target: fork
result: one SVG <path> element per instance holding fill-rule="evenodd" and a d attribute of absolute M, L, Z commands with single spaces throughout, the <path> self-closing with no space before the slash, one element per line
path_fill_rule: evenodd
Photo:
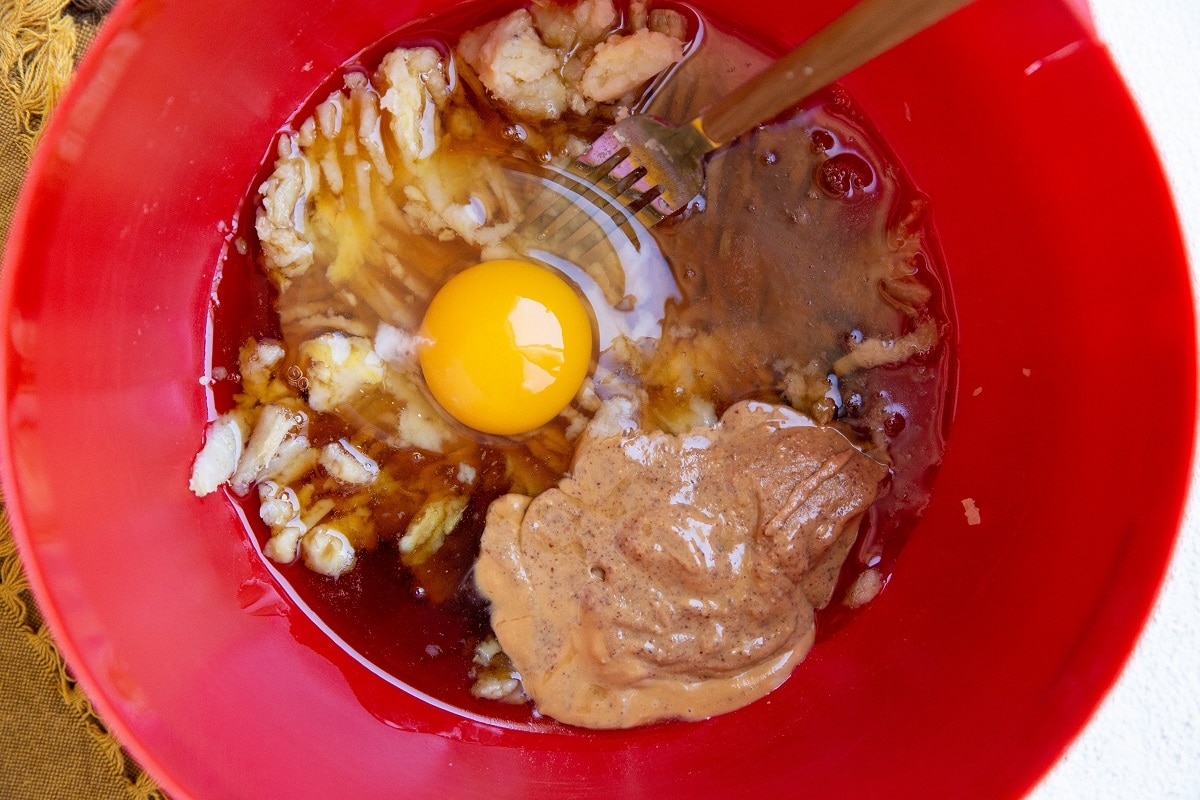
<path fill-rule="evenodd" d="M 703 163 L 706 155 L 757 125 L 770 120 L 819 89 L 951 14 L 974 0 L 863 0 L 775 63 L 708 108 L 687 125 L 675 126 L 649 115 L 633 114 L 610 127 L 570 168 L 571 173 L 616 201 L 648 228 L 689 204 L 704 191 Z M 611 223 L 621 226 L 620 220 L 614 217 Z"/>

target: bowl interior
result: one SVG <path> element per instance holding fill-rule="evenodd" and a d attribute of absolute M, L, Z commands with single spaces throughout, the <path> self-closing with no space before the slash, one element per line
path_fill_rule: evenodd
<path fill-rule="evenodd" d="M 959 376 L 954 421 L 933 500 L 880 599 L 816 649 L 786 684 L 762 702 L 707 722 L 611 733 L 535 732 L 489 726 L 405 693 L 350 656 L 280 590 L 245 534 L 245 520 L 221 495 L 196 499 L 187 491 L 187 476 L 211 409 L 203 377 L 212 289 L 239 205 L 279 128 L 333 69 L 388 32 L 436 10 L 435 0 L 363 4 L 211 1 L 203 8 L 134 0 L 117 9 L 42 141 L 12 232 L 3 275 L 5 436 L 2 467 L 10 513 L 38 600 L 77 675 L 115 731 L 173 795 L 324 797 L 456 794 L 594 796 L 600 791 L 675 797 L 804 789 L 818 795 L 1008 796 L 1029 788 L 1084 723 L 1128 655 L 1161 580 L 1180 517 L 1195 428 L 1194 322 L 1185 259 L 1167 189 L 1146 134 L 1103 49 L 1071 11 L 1056 0 L 982 0 L 844 81 L 921 190 L 928 194 L 956 305 Z M 850 4 L 837 0 L 784 7 L 766 0 L 696 0 L 752 37 L 780 46 L 796 42 Z M 1114 390 L 1127 371 L 1140 381 L 1142 415 Z M 969 526 L 962 502 L 978 506 L 982 523 Z"/>

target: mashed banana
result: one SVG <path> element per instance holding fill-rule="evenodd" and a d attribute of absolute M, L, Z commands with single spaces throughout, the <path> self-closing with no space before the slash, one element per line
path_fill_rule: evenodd
<path fill-rule="evenodd" d="M 933 356 L 944 336 L 922 238 L 925 200 L 908 198 L 882 152 L 855 127 L 848 100 L 837 95 L 746 135 L 708 159 L 705 202 L 637 237 L 605 227 L 598 245 L 584 235 L 611 222 L 607 210 L 580 228 L 541 193 L 545 165 L 563 172 L 607 125 L 636 111 L 684 123 L 768 63 L 767 55 L 691 15 L 638 0 L 536 0 L 435 47 L 419 37 L 370 65 L 347 69 L 332 92 L 284 136 L 254 215 L 260 265 L 272 285 L 279 326 L 242 339 L 235 406 L 214 421 L 193 466 L 191 489 L 201 497 L 227 485 L 238 497 L 257 491 L 270 561 L 317 573 L 339 603 L 380 575 L 412 582 L 400 600 L 390 583 L 381 603 L 366 589 L 344 608 L 352 626 L 382 610 L 399 621 L 369 658 L 408 681 L 408 670 L 444 671 L 440 647 L 420 639 L 454 603 L 490 616 L 494 632 L 472 632 L 471 695 L 491 701 L 535 704 L 537 714 L 585 727 L 619 728 L 672 718 L 699 719 L 744 706 L 780 685 L 814 643 L 814 610 L 829 605 L 846 559 L 844 607 L 860 607 L 879 594 L 889 570 L 874 523 L 855 546 L 864 512 L 874 503 L 876 520 L 920 512 L 941 446 L 935 417 L 944 374 Z M 415 331 L 434 293 L 465 266 L 515 256 L 561 270 L 592 303 L 602 340 L 593 373 L 558 419 L 518 440 L 478 437 L 449 418 L 429 396 L 417 363 Z M 821 177 L 838 165 L 855 196 L 830 194 Z M 408 637 L 418 641 L 419 658 L 398 657 Z"/>
<path fill-rule="evenodd" d="M 718 426 L 697 428 L 681 436 L 613 427 L 610 415 L 602 411 L 582 439 L 570 477 L 535 498 L 509 494 L 491 505 L 475 572 L 478 589 L 492 602 L 492 627 L 540 712 L 564 722 L 594 728 L 623 728 L 671 718 L 700 719 L 741 707 L 776 688 L 807 653 L 814 639 L 814 609 L 827 605 L 865 509 L 872 503 L 888 471 L 831 428 L 819 427 L 789 407 L 743 401 L 727 410 Z"/>

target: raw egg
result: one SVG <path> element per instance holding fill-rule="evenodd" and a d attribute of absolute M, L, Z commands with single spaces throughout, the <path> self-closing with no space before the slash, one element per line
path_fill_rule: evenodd
<path fill-rule="evenodd" d="M 489 434 L 512 435 L 530 431 L 552 420 L 573 400 L 589 370 L 592 358 L 592 324 L 586 305 L 574 288 L 550 269 L 517 260 L 498 260 L 472 266 L 452 278 L 435 295 L 425 315 L 419 334 L 418 358 L 431 394 L 451 416 L 470 427 Z"/>

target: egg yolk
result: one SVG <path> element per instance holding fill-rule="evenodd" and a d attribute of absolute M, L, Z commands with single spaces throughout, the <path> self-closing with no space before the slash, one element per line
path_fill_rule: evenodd
<path fill-rule="evenodd" d="M 418 356 L 427 385 L 434 397 L 449 414 L 471 428 L 490 434 L 511 435 L 530 431 L 552 420 L 573 400 L 589 370 L 592 353 L 592 325 L 584 302 L 573 288 L 549 269 L 516 260 L 499 260 L 473 266 L 453 277 L 438 291 L 426 313 L 419 334 Z"/>

